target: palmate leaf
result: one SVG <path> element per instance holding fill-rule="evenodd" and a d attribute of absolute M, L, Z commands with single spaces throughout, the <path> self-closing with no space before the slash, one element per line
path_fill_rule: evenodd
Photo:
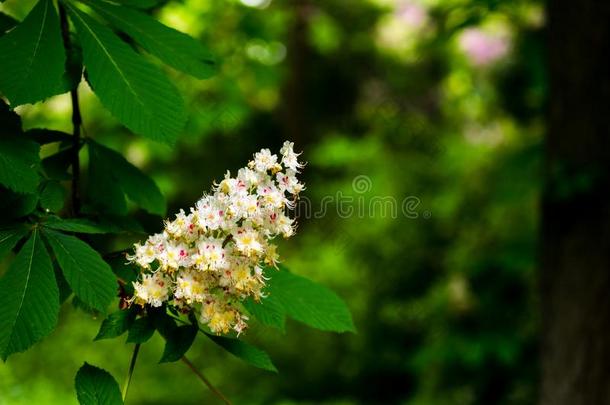
<path fill-rule="evenodd" d="M 56 217 L 52 217 L 43 223 L 43 226 L 49 228 L 62 231 L 78 233 L 97 234 L 112 233 L 115 229 L 109 229 L 109 227 L 98 224 L 88 219 L 82 218 L 68 218 L 64 219 Z"/>
<path fill-rule="evenodd" d="M 90 143 L 88 148 L 89 152 L 89 183 L 87 189 L 87 194 L 93 205 L 102 213 L 120 216 L 125 216 L 128 212 L 127 202 L 122 187 L 111 173 L 109 165 L 104 161 L 103 156 L 96 152 L 95 146 L 92 148 Z"/>
<path fill-rule="evenodd" d="M 26 235 L 28 231 L 26 227 L 22 225 L 16 225 L 4 228 L 0 228 L 0 260 L 14 248 L 18 241 Z"/>
<path fill-rule="evenodd" d="M 129 199 L 150 213 L 160 215 L 164 215 L 166 210 L 166 204 L 164 196 L 151 178 L 147 176 L 118 153 L 104 146 L 93 141 L 89 141 L 89 150 L 91 158 L 91 165 L 95 165 L 100 167 L 93 169 L 98 171 L 99 175 L 96 175 L 96 179 L 103 175 L 110 179 L 111 183 L 107 185 L 106 189 L 114 189 L 118 186 Z M 106 193 L 99 195 L 101 191 L 95 191 L 98 200 L 106 201 L 110 204 L 116 204 L 108 200 L 110 196 Z M 120 214 L 125 214 L 126 208 L 121 205 L 121 209 Z M 99 187 L 99 183 L 95 182 L 91 185 L 95 188 Z M 120 197 L 116 200 L 120 202 Z M 111 193 L 117 193 L 116 190 Z"/>
<path fill-rule="evenodd" d="M 124 310 L 119 310 L 107 316 L 102 323 L 99 331 L 94 340 L 99 340 L 118 337 L 128 330 L 134 322 L 136 314 L 134 310 L 132 310 L 136 307 L 132 307 Z"/>
<path fill-rule="evenodd" d="M 127 340 L 126 343 L 137 343 L 142 344 L 149 340 L 153 335 L 155 331 L 154 325 L 151 319 L 147 316 L 135 320 L 129 328 Z"/>
<path fill-rule="evenodd" d="M 205 49 L 201 43 L 190 36 L 166 26 L 144 13 L 128 8 L 98 0 L 81 0 L 89 6 L 118 29 L 126 33 L 151 54 L 157 57 L 169 66 L 201 79 L 211 77 L 215 72 L 215 62 L 209 51 Z"/>
<path fill-rule="evenodd" d="M 0 215 L 0 223 L 7 222 L 14 222 L 14 220 L 28 215 L 34 211 L 37 205 L 38 199 L 38 194 L 19 194 L 0 186 L 0 211 L 3 215 Z"/>
<path fill-rule="evenodd" d="M 72 161 L 72 150 L 69 148 L 65 148 L 50 156 L 44 158 L 41 162 L 42 167 L 47 177 L 53 178 L 57 180 L 69 180 L 73 177 L 68 173 L 68 169 L 71 165 Z"/>
<path fill-rule="evenodd" d="M 326 331 L 341 332 L 356 332 L 349 309 L 341 299 L 331 290 L 306 278 L 300 277 L 283 269 L 269 274 L 271 278 L 267 291 L 272 299 L 270 308 L 266 308 L 266 299 L 262 299 L 260 304 L 251 303 L 246 308 L 263 323 L 275 326 L 279 312 L 283 309 L 284 314 L 311 327 Z M 257 305 L 262 307 L 253 309 L 251 308 Z"/>
<path fill-rule="evenodd" d="M 280 302 L 275 294 L 270 294 L 270 295 L 262 299 L 260 303 L 255 302 L 251 299 L 246 300 L 244 303 L 245 308 L 259 321 L 264 325 L 273 327 L 283 332 L 285 331 L 285 326 L 286 312 L 281 302 Z"/>
<path fill-rule="evenodd" d="M 103 313 L 111 301 L 117 294 L 118 285 L 115 277 L 109 266 L 101 257 L 98 252 L 94 250 L 87 244 L 76 237 L 45 229 L 44 234 L 52 249 L 67 281 L 76 296 L 87 305 Z"/>
<path fill-rule="evenodd" d="M 149 9 L 156 6 L 166 2 L 169 0 L 118 0 L 117 2 L 123 5 L 130 7 L 142 9 Z"/>
<path fill-rule="evenodd" d="M 21 136 L 11 136 L 0 136 L 0 183 L 12 190 L 21 193 L 33 193 L 37 191 L 39 179 L 37 167 L 40 163 L 39 155 L 40 147 L 38 144 Z"/>
<path fill-rule="evenodd" d="M 35 229 L 30 237 L 16 257 L 5 276 L 0 281 L 0 356 L 4 361 L 10 354 L 26 350 L 35 343 L 52 331 L 57 322 L 59 307 L 59 294 L 55 279 L 51 260 L 40 238 L 39 231 Z"/>
<path fill-rule="evenodd" d="M 0 54 L 2 59 L 0 73 L 0 91 L 10 100 L 12 107 L 24 104 L 36 102 L 60 93 L 60 88 L 65 62 L 65 52 L 63 46 L 58 16 L 54 7 L 52 0 L 40 0 L 21 24 L 6 34 L 0 37 Z"/>
<path fill-rule="evenodd" d="M 66 195 L 66 191 L 62 185 L 57 181 L 53 180 L 49 180 L 44 182 L 40 194 L 40 204 L 42 208 L 51 212 L 59 212 L 64 205 Z"/>
<path fill-rule="evenodd" d="M 111 374 L 100 368 L 84 363 L 77 373 L 75 379 L 75 386 L 78 400 L 81 405 L 118 405 L 123 404 L 123 402 L 118 384 Z"/>
<path fill-rule="evenodd" d="M 159 363 L 172 362 L 180 360 L 190 348 L 194 341 L 198 331 L 197 325 L 182 325 L 167 331 L 160 331 L 166 340 L 166 342 L 162 356 Z"/>
<path fill-rule="evenodd" d="M 251 345 L 241 340 L 209 334 L 205 334 L 214 342 L 238 358 L 253 366 L 270 371 L 277 372 L 277 369 L 266 352 Z"/>
<path fill-rule="evenodd" d="M 178 91 L 161 71 L 136 52 L 109 29 L 78 9 L 69 2 L 65 1 L 77 31 L 83 51 L 83 59 L 88 75 L 89 82 L 102 103 L 111 113 L 133 132 L 170 145 L 174 143 L 177 136 L 184 126 L 186 119 L 184 104 Z"/>

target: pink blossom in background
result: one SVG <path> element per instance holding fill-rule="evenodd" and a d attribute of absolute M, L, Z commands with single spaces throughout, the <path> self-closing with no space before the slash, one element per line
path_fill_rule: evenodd
<path fill-rule="evenodd" d="M 459 46 L 473 64 L 481 66 L 490 64 L 505 56 L 508 52 L 510 43 L 509 39 L 506 35 L 494 34 L 489 33 L 477 28 L 470 28 L 463 31 L 459 39 Z"/>
<path fill-rule="evenodd" d="M 428 20 L 428 16 L 426 8 L 420 4 L 411 1 L 407 1 L 401 3 L 397 8 L 395 12 L 396 16 L 403 22 L 413 29 L 418 29 L 424 26 Z"/>

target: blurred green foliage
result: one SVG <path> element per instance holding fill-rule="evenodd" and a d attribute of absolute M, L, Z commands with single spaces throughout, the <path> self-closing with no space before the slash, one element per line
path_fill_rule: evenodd
<path fill-rule="evenodd" d="M 536 399 L 538 318 L 535 288 L 535 264 L 541 146 L 546 88 L 543 39 L 544 19 L 541 3 L 528 1 L 462 0 L 302 0 L 247 0 L 235 1 L 186 0 L 162 2 L 150 11 L 165 23 L 201 39 L 221 61 L 220 71 L 213 79 L 198 81 L 176 71 L 168 72 L 185 97 L 189 112 L 188 125 L 174 149 L 132 135 L 107 113 L 83 82 L 80 88 L 86 136 L 122 152 L 127 159 L 153 176 L 168 199 L 170 213 L 191 205 L 227 168 L 236 169 L 259 147 L 278 148 L 284 139 L 292 139 L 309 163 L 304 172 L 309 209 L 302 209 L 298 236 L 280 248 L 286 265 L 293 271 L 332 287 L 350 305 L 359 334 L 330 335 L 288 322 L 285 335 L 259 325 L 248 331 L 246 338 L 268 351 L 280 371 L 277 375 L 249 367 L 200 336 L 190 352 L 191 360 L 235 403 L 284 403 L 529 404 Z M 92 342 L 101 321 L 65 303 L 58 329 L 40 344 L 0 365 L 0 404 L 75 404 L 73 377 L 83 360 L 102 367 L 118 377 L 126 375 L 132 345 L 121 339 Z M 156 364 L 164 346 L 157 335 L 142 349 L 127 400 L 131 404 L 210 403 L 216 401 L 182 363 Z M 17 109 L 27 127 L 70 128 L 70 99 L 65 95 Z M 384 207 L 368 212 L 372 200 L 381 197 L 408 202 L 409 216 L 405 216 L 399 204 L 396 216 Z M 20 20 L 30 9 L 32 1 L 7 0 L 0 9 Z M 137 213 L 150 232 L 161 228 L 155 216 Z M 125 248 L 134 240 L 110 241 L 115 249 Z M 351 216 L 338 209 L 352 206 Z"/>

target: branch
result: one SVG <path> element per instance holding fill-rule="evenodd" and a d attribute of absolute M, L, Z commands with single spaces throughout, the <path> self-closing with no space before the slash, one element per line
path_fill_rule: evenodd
<path fill-rule="evenodd" d="M 140 343 L 136 344 L 135 345 L 134 350 L 132 356 L 127 376 L 123 387 L 122 396 L 123 401 L 124 403 L 128 392 L 128 391 L 132 377 L 135 367 L 136 362 L 140 347 Z"/>
<path fill-rule="evenodd" d="M 80 131 L 82 123 L 82 118 L 79 105 L 78 86 L 70 90 L 72 109 L 72 113 L 73 135 L 71 151 L 72 181 L 72 192 L 71 196 L 73 215 L 78 216 L 80 209 L 81 202 L 79 185 L 80 179 L 80 161 L 79 157 L 80 145 Z M 70 35 L 67 14 L 63 5 L 59 2 L 59 12 L 61 29 L 64 47 L 65 48 L 68 61 L 72 50 L 72 44 L 70 39 Z"/>
<path fill-rule="evenodd" d="M 181 359 L 199 379 L 218 397 L 227 405 L 231 405 L 230 400 L 223 395 L 218 389 L 214 387 L 204 375 L 184 356 Z"/>

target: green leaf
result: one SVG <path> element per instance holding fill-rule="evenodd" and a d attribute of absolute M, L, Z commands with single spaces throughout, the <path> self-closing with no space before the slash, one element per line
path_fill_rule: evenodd
<path fill-rule="evenodd" d="M 177 327 L 175 320 L 166 313 L 167 309 L 165 305 L 157 308 L 153 307 L 147 309 L 148 315 L 153 323 L 156 330 L 158 330 L 161 335 L 165 337 L 170 335 Z"/>
<path fill-rule="evenodd" d="M 60 131 L 38 128 L 32 129 L 25 132 L 24 135 L 36 142 L 40 144 L 45 144 L 57 142 L 72 142 L 72 136 L 66 133 Z"/>
<path fill-rule="evenodd" d="M 149 317 L 143 317 L 136 320 L 129 329 L 127 339 L 127 343 L 136 343 L 140 344 L 144 343 L 150 339 L 154 333 L 155 329 L 154 325 Z"/>
<path fill-rule="evenodd" d="M 244 303 L 245 308 L 259 321 L 264 325 L 276 328 L 283 332 L 285 331 L 285 326 L 286 312 L 281 302 L 277 298 L 275 294 L 272 294 L 265 298 L 262 298 L 259 303 L 255 302 L 251 299 L 246 300 Z"/>
<path fill-rule="evenodd" d="M 121 216 L 125 216 L 128 212 L 127 204 L 123 190 L 115 178 L 111 173 L 111 169 L 107 163 L 99 153 L 95 153 L 95 150 L 89 146 L 89 181 L 87 194 L 91 200 L 91 203 L 103 213 Z"/>
<path fill-rule="evenodd" d="M 0 36 L 1 36 L 7 31 L 18 25 L 19 22 L 12 17 L 8 15 L 1 12 L 0 13 Z"/>
<path fill-rule="evenodd" d="M 144 13 L 124 7 L 97 0 L 82 0 L 113 25 L 130 36 L 145 49 L 165 63 L 176 69 L 201 79 L 211 77 L 215 72 L 215 62 L 209 51 L 205 49 L 201 43 L 190 36 L 166 26 Z"/>
<path fill-rule="evenodd" d="M 65 200 L 66 195 L 66 191 L 62 185 L 58 181 L 50 180 L 45 182 L 41 191 L 39 199 L 42 208 L 51 212 L 57 212 L 63 208 Z"/>
<path fill-rule="evenodd" d="M 321 330 L 339 332 L 356 332 L 349 309 L 341 299 L 333 292 L 327 288 L 312 281 L 281 269 L 271 275 L 269 292 L 270 296 L 274 295 L 281 304 L 288 316 L 307 325 Z"/>
<path fill-rule="evenodd" d="M 0 91 L 10 100 L 12 107 L 24 104 L 37 102 L 58 93 L 65 64 L 65 53 L 62 41 L 58 16 L 55 10 L 52 0 L 40 0 L 21 24 L 0 38 L 0 55 L 2 55 L 2 69 L 0 69 Z"/>
<path fill-rule="evenodd" d="M 75 378 L 75 386 L 78 400 L 81 405 L 116 405 L 123 404 L 120 390 L 118 384 L 111 374 L 100 368 L 91 365 L 85 362 L 83 366 L 78 371 Z"/>
<path fill-rule="evenodd" d="M 156 6 L 160 4 L 160 3 L 164 3 L 168 1 L 169 0 L 118 0 L 118 3 L 120 3 L 125 6 L 143 9 L 148 9 Z"/>
<path fill-rule="evenodd" d="M 38 199 L 38 194 L 19 194 L 0 186 L 0 211 L 2 214 L 0 217 L 0 224 L 6 220 L 12 220 L 26 216 L 34 211 L 37 205 Z"/>
<path fill-rule="evenodd" d="M 17 225 L 9 227 L 0 229 L 0 260 L 13 249 L 19 240 L 25 236 L 28 232 L 28 230 L 25 226 L 21 225 Z"/>
<path fill-rule="evenodd" d="M 50 258 L 40 238 L 39 232 L 35 229 L 30 237 L 16 257 L 6 274 L 0 281 L 0 355 L 4 361 L 10 354 L 23 351 L 27 349 L 52 331 L 57 323 L 59 307 L 59 295 Z"/>
<path fill-rule="evenodd" d="M 103 312 L 117 294 L 118 287 L 116 278 L 107 263 L 102 259 L 100 255 L 87 244 L 76 237 L 45 229 L 44 234 L 52 249 L 67 281 L 77 297 L 81 299 L 84 303 L 97 310 Z"/>
<path fill-rule="evenodd" d="M 233 355 L 251 365 L 268 371 L 277 372 L 277 369 L 274 365 L 266 352 L 251 345 L 241 340 L 207 334 L 206 334 L 210 339 Z"/>
<path fill-rule="evenodd" d="M 0 138 L 0 183 L 12 190 L 19 193 L 33 193 L 37 192 L 39 177 L 37 172 L 37 168 L 40 162 L 39 156 L 40 146 L 34 142 L 21 136 L 4 136 Z"/>
<path fill-rule="evenodd" d="M 99 224 L 108 230 L 112 233 L 119 233 L 123 232 L 139 234 L 147 234 L 142 225 L 138 220 L 133 217 L 127 216 L 120 216 L 106 215 L 99 219 Z"/>
<path fill-rule="evenodd" d="M 129 199 L 147 211 L 153 214 L 164 215 L 166 211 L 166 203 L 163 195 L 153 180 L 129 162 L 121 155 L 113 150 L 93 141 L 89 141 L 89 152 L 96 164 L 103 167 L 104 175 L 111 178 L 112 182 L 119 185 Z M 97 187 L 96 183 L 93 187 Z"/>
<path fill-rule="evenodd" d="M 195 325 L 184 325 L 175 328 L 168 332 L 162 333 L 166 340 L 165 348 L 159 363 L 172 362 L 179 360 L 186 353 L 193 343 L 198 331 L 198 327 Z"/>
<path fill-rule="evenodd" d="M 91 85 L 105 107 L 118 119 L 133 132 L 170 145 L 174 143 L 177 136 L 186 123 L 186 115 L 183 102 L 177 90 L 164 74 L 120 39 L 109 29 L 79 10 L 70 3 L 66 3 L 76 27 L 82 47 L 84 62 Z"/>
<path fill-rule="evenodd" d="M 54 271 L 55 277 L 59 292 L 59 300 L 61 306 L 64 302 L 68 299 L 72 293 L 72 291 L 63 274 L 59 268 L 54 264 Z"/>
<path fill-rule="evenodd" d="M 42 223 L 44 227 L 62 231 L 78 233 L 97 234 L 112 233 L 112 230 L 109 230 L 108 227 L 98 224 L 88 219 L 82 218 L 71 218 L 65 219 L 53 217 Z"/>
<path fill-rule="evenodd" d="M 84 302 L 77 296 L 73 296 L 72 300 L 71 301 L 73 307 L 93 316 L 91 317 L 96 317 L 103 316 L 103 313 L 102 313 L 98 310 L 90 306 Z"/>
<path fill-rule="evenodd" d="M 1 127 L 4 135 L 16 135 L 22 132 L 21 120 L 18 114 L 11 110 L 7 104 L 0 97 L 0 129 Z"/>
<path fill-rule="evenodd" d="M 72 161 L 72 152 L 70 148 L 67 148 L 47 157 L 42 160 L 42 167 L 44 171 L 48 177 L 53 178 L 57 180 L 70 180 L 72 176 L 68 173 L 68 169 L 71 165 Z"/>
<path fill-rule="evenodd" d="M 137 280 L 140 273 L 140 269 L 136 264 L 132 263 L 126 261 L 125 256 L 122 252 L 117 252 L 113 257 L 109 257 L 107 261 L 111 267 L 113 271 L 118 277 L 127 283 L 122 287 L 127 290 L 134 288 L 131 283 Z"/>
<path fill-rule="evenodd" d="M 101 325 L 98 333 L 94 340 L 99 340 L 118 337 L 128 330 L 134 322 L 136 313 L 132 308 L 124 310 L 119 310 L 109 315 L 104 320 Z"/>

